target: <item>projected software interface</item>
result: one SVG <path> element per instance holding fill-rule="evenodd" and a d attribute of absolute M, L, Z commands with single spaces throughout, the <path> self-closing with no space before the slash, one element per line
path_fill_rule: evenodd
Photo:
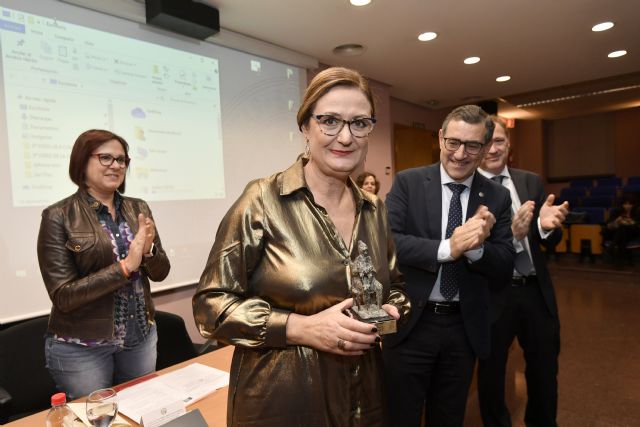
<path fill-rule="evenodd" d="M 18 11 L 3 8 L 0 17 L 0 46 L 2 54 L 7 129 L 10 159 L 13 206 L 41 206 L 69 195 L 75 188 L 69 181 L 67 172 L 70 151 L 75 139 L 82 131 L 92 128 L 109 129 L 129 141 L 131 162 L 127 183 L 127 194 L 151 201 L 224 198 L 225 194 L 222 143 L 218 60 Z M 197 171 L 198 180 L 183 172 L 186 168 Z"/>

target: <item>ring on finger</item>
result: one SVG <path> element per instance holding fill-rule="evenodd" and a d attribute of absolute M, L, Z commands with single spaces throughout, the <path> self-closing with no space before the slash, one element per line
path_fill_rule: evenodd
<path fill-rule="evenodd" d="M 345 347 L 346 341 L 342 339 L 338 339 L 337 344 L 338 349 L 345 351 Z"/>

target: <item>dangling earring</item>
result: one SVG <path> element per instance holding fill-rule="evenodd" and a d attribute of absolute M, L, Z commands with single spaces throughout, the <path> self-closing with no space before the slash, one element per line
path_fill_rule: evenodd
<path fill-rule="evenodd" d="M 310 151 L 309 140 L 310 139 L 306 138 L 306 142 L 304 156 L 305 157 L 308 159 L 312 158 L 311 157 Z"/>

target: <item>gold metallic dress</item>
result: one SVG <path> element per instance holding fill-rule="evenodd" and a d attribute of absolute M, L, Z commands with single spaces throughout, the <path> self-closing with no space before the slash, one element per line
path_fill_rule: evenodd
<path fill-rule="evenodd" d="M 202 336 L 236 346 L 231 367 L 227 421 L 229 426 L 337 426 L 383 426 L 385 414 L 381 351 L 377 347 L 360 356 L 342 356 L 303 346 L 286 345 L 286 323 L 289 314 L 313 315 L 348 298 L 347 265 L 357 254 L 357 240 L 367 243 L 378 279 L 384 286 L 386 302 L 398 307 L 403 320 L 409 315 L 410 303 L 403 290 L 402 278 L 396 267 L 395 249 L 383 203 L 376 197 L 360 191 L 350 180 L 357 211 L 351 247 L 347 249 L 331 220 L 322 207 L 316 205 L 304 179 L 303 158 L 284 172 L 250 183 L 222 221 L 193 301 L 195 320 Z"/>

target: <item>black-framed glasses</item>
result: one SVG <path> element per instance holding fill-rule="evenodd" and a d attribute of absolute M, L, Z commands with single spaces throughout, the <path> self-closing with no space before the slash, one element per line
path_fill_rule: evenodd
<path fill-rule="evenodd" d="M 104 153 L 99 153 L 90 155 L 97 157 L 99 161 L 102 166 L 109 167 L 115 162 L 121 167 L 128 167 L 131 159 L 127 156 L 123 156 L 115 157 L 110 154 Z"/>
<path fill-rule="evenodd" d="M 464 151 L 468 154 L 472 155 L 476 155 L 480 153 L 485 144 L 478 141 L 462 141 L 456 138 L 451 138 L 443 137 L 444 141 L 444 145 L 447 150 L 454 152 L 458 150 L 461 145 L 464 145 Z"/>
<path fill-rule="evenodd" d="M 368 136 L 372 131 L 376 122 L 376 118 L 366 117 L 358 118 L 351 120 L 344 120 L 331 115 L 316 115 L 312 117 L 318 122 L 321 132 L 328 136 L 335 136 L 341 132 L 345 124 L 347 124 L 350 132 L 354 137 L 361 138 Z"/>

